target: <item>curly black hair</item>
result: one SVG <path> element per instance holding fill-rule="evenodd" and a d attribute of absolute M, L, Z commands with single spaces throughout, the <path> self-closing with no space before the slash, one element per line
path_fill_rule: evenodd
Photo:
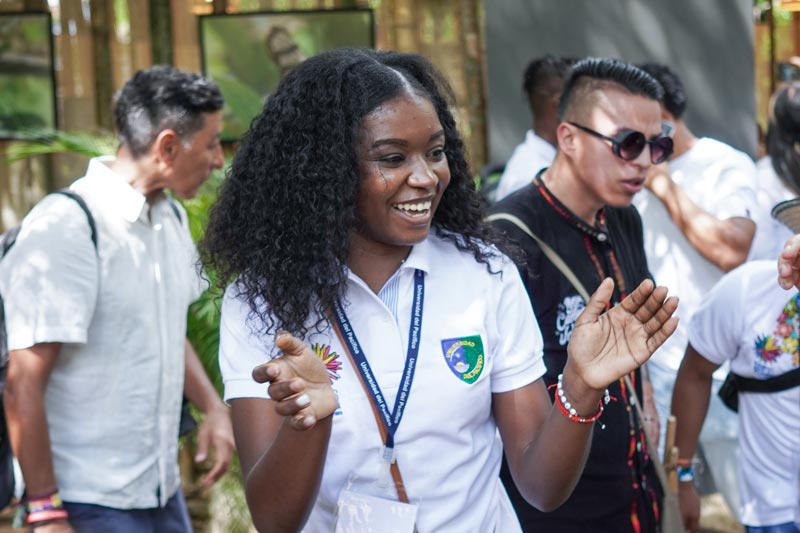
<path fill-rule="evenodd" d="M 466 159 L 464 145 L 451 112 L 453 94 L 445 79 L 429 61 L 419 55 L 373 50 L 339 49 L 311 57 L 292 69 L 269 98 L 243 138 L 210 213 L 210 220 L 200 247 L 201 258 L 223 286 L 236 282 L 237 296 L 249 302 L 251 323 L 256 316 L 266 329 L 257 333 L 270 334 L 280 329 L 301 336 L 324 325 L 326 313 L 344 293 L 351 232 L 357 227 L 356 199 L 360 180 L 356 154 L 357 135 L 363 118 L 380 105 L 411 90 L 431 100 L 445 133 L 445 151 L 452 176 L 433 219 L 434 230 L 461 250 L 471 252 L 476 260 L 487 265 L 495 250 L 484 245 L 499 240 L 494 230 L 483 222 L 483 208 Z M 320 320 L 308 324 L 312 311 Z"/>

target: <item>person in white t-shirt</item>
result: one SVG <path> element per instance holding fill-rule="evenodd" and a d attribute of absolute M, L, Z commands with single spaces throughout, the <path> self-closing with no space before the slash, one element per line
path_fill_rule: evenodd
<path fill-rule="evenodd" d="M 558 104 L 562 89 L 572 60 L 555 57 L 549 54 L 531 61 L 526 68 L 523 79 L 523 87 L 533 118 L 532 129 L 527 131 L 524 141 L 515 148 L 502 173 L 493 201 L 498 201 L 531 182 L 540 170 L 549 166 L 556 155 L 557 138 L 556 129 L 559 123 L 558 116 Z"/>
<path fill-rule="evenodd" d="M 655 281 L 668 287 L 682 298 L 678 312 L 681 322 L 676 332 L 654 356 L 647 366 L 663 431 L 670 412 L 670 405 L 675 377 L 686 348 L 689 320 L 707 292 L 723 275 L 745 261 L 755 232 L 755 224 L 751 218 L 756 202 L 755 166 L 749 156 L 719 141 L 707 137 L 697 138 L 682 119 L 688 104 L 680 77 L 663 65 L 647 64 L 640 66 L 660 82 L 665 94 L 662 104 L 662 120 L 672 125 L 675 151 L 666 165 L 653 166 L 647 176 L 646 189 L 633 200 L 642 217 L 645 248 L 649 267 Z M 733 509 L 737 507 L 735 475 L 736 420 L 716 398 L 702 438 L 713 479 Z M 716 380 L 716 387 L 720 386 L 725 374 L 722 370 Z M 663 455 L 663 440 L 660 449 Z"/>
<path fill-rule="evenodd" d="M 390 523 L 403 531 L 518 532 L 520 528 L 498 476 L 503 449 L 524 497 L 543 509 L 553 509 L 567 498 L 584 464 L 606 385 L 641 364 L 675 328 L 675 301 L 647 280 L 610 312 L 603 312 L 614 286 L 610 279 L 602 284 L 575 325 L 556 405 L 551 404 L 541 378 L 544 372 L 541 336 L 516 267 L 493 246 L 452 113 L 445 80 L 427 60 L 417 55 L 383 51 L 341 49 L 313 56 L 289 72 L 246 134 L 213 209 L 201 249 L 204 259 L 228 286 L 222 308 L 220 364 L 231 409 L 249 506 L 256 528 L 329 532 L 339 530 L 366 531 Z"/>
<path fill-rule="evenodd" d="M 676 440 L 683 466 L 679 470 L 679 498 L 686 531 L 696 532 L 699 527 L 699 497 L 693 482 L 693 469 L 690 465 L 711 395 L 712 373 L 725 362 L 729 362 L 731 372 L 746 378 L 767 379 L 800 367 L 798 344 L 800 337 L 800 293 L 794 287 L 788 294 L 775 282 L 775 260 L 761 260 L 746 263 L 723 277 L 696 311 L 689 324 L 689 344 L 677 377 L 671 407 L 678 420 Z M 738 469 L 741 504 L 740 519 L 749 533 L 799 533 L 800 519 L 800 386 L 783 391 L 770 393 L 739 392 L 739 441 L 741 453 Z"/>
<path fill-rule="evenodd" d="M 771 211 L 776 204 L 800 196 L 800 157 L 794 147 L 800 138 L 800 82 L 794 81 L 782 86 L 776 92 L 772 100 L 770 119 L 767 135 L 767 155 L 757 163 L 758 181 L 758 214 L 756 234 L 749 255 L 749 259 L 773 259 L 778 256 L 786 241 L 793 236 L 790 229 L 770 216 Z"/>

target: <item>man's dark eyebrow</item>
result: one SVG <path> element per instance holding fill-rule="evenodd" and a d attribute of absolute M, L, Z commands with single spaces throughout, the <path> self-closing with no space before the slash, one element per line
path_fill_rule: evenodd
<path fill-rule="evenodd" d="M 374 142 L 371 146 L 371 148 L 377 148 L 386 145 L 390 145 L 407 146 L 408 144 L 407 140 L 392 138 L 385 139 L 380 139 Z M 445 136 L 445 134 L 443 129 L 436 132 L 429 137 L 429 142 Z"/>

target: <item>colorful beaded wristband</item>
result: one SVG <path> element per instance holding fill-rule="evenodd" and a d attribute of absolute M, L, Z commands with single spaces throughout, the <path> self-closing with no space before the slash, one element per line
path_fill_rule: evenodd
<path fill-rule="evenodd" d="M 57 490 L 46 496 L 34 498 L 30 498 L 25 502 L 26 518 L 25 522 L 29 525 L 34 525 L 43 522 L 57 520 L 65 520 L 69 517 L 66 509 L 64 509 L 60 495 Z"/>
<path fill-rule="evenodd" d="M 556 394 L 556 403 L 561 413 L 565 415 L 569 420 L 580 423 L 591 423 L 597 421 L 602 414 L 604 409 L 604 404 L 610 403 L 610 395 L 608 389 L 605 390 L 603 400 L 599 403 L 597 413 L 590 417 L 583 417 L 577 414 L 577 411 L 566 398 L 563 388 L 563 374 L 559 374 L 558 378 Z M 604 428 L 603 424 L 601 427 Z"/>

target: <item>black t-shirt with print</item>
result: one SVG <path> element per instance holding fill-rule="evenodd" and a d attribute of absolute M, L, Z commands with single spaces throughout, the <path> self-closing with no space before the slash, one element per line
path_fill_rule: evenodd
<path fill-rule="evenodd" d="M 623 387 L 617 382 L 608 388 L 613 399 L 595 425 L 591 450 L 585 469 L 572 495 L 562 506 L 550 513 L 542 513 L 526 503 L 514 485 L 504 460 L 501 475 L 525 531 L 550 531 L 583 533 L 587 531 L 617 533 L 634 532 L 632 515 L 637 515 L 642 532 L 655 531 L 653 500 L 660 502 L 661 491 L 654 469 L 649 462 L 642 432 Z M 643 234 L 640 216 L 634 207 L 620 208 L 607 207 L 602 210 L 594 227 L 582 222 L 549 192 L 540 179 L 493 205 L 492 213 L 502 212 L 512 214 L 524 221 L 537 236 L 554 249 L 570 268 L 589 293 L 594 292 L 604 277 L 612 277 L 616 284 L 612 303 L 617 303 L 646 278 L 650 278 L 643 245 Z M 567 346 L 575 321 L 586 304 L 573 286 L 547 258 L 532 239 L 509 221 L 498 220 L 493 223 L 523 250 L 527 263 L 520 271 L 543 335 L 546 386 L 552 385 L 563 370 L 567 356 Z M 637 393 L 641 397 L 638 370 L 633 377 Z M 555 391 L 552 387 L 549 391 L 552 399 Z"/>

